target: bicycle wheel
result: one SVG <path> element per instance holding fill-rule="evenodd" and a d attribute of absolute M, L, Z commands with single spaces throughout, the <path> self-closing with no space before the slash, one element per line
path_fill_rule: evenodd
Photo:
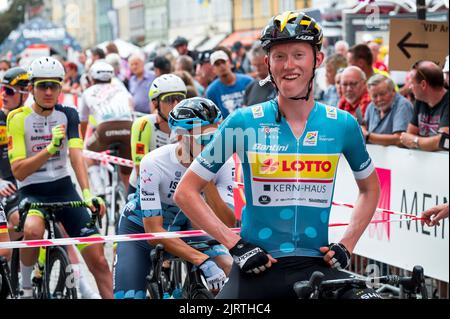
<path fill-rule="evenodd" d="M 63 248 L 59 247 L 51 247 L 47 253 L 48 258 L 46 261 L 45 273 L 44 274 L 45 278 L 44 282 L 45 286 L 46 297 L 49 299 L 77 299 L 77 294 L 75 278 L 73 271 L 70 266 L 69 260 L 67 254 Z"/>
<path fill-rule="evenodd" d="M 202 286 L 197 284 L 190 288 L 190 292 L 188 300 L 189 299 L 195 300 L 198 299 L 214 299 L 214 295 L 207 289 Z"/>

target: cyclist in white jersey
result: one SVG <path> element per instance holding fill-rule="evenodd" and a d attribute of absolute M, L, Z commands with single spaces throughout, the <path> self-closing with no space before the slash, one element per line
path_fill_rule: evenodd
<path fill-rule="evenodd" d="M 80 115 L 82 137 L 85 138 L 87 128 L 89 121 L 89 117 L 93 116 L 96 125 L 94 133 L 87 140 L 87 149 L 96 152 L 102 152 L 107 150 L 113 144 L 119 145 L 119 154 L 115 154 L 122 158 L 131 159 L 131 150 L 129 141 L 131 137 L 132 115 L 133 108 L 132 97 L 123 86 L 116 85 L 111 82 L 114 76 L 114 70 L 112 66 L 103 61 L 97 61 L 91 68 L 89 72 L 94 85 L 88 88 L 83 94 L 79 111 Z M 94 160 L 87 160 L 88 170 L 89 176 L 95 192 L 99 192 L 98 179 L 100 175 L 100 169 Z M 123 184 L 127 187 L 131 169 L 126 167 L 120 167 L 120 173 Z"/>
<path fill-rule="evenodd" d="M 135 196 L 126 206 L 122 214 L 119 225 L 119 235 L 138 234 L 145 232 L 171 232 L 189 230 L 194 229 L 191 223 L 173 201 L 173 196 L 179 182 L 197 153 L 210 141 L 221 119 L 220 112 L 213 102 L 202 98 L 195 98 L 180 102 L 174 110 L 170 113 L 169 122 L 173 130 L 178 136 L 178 143 L 164 146 L 147 154 L 141 162 L 139 188 Z M 200 268 L 210 288 L 217 290 L 221 288 L 231 267 L 232 260 L 227 251 L 222 245 L 216 246 L 204 253 L 192 248 L 181 239 L 167 239 L 167 240 L 144 242 L 126 242 L 118 244 L 114 272 L 114 296 L 118 299 L 138 299 L 145 298 L 145 279 L 152 265 L 149 256 L 153 247 L 159 243 L 163 243 L 166 251 L 187 261 Z M 205 189 L 203 193 L 208 202 L 214 203 L 214 213 L 231 228 L 235 224 L 233 195 L 234 163 L 231 159 L 222 168 L 217 175 Z M 186 240 L 198 241 L 198 237 Z"/>
<path fill-rule="evenodd" d="M 139 166 L 141 161 L 146 154 L 154 150 L 171 142 L 170 137 L 171 132 L 167 122 L 169 112 L 181 101 L 186 98 L 187 89 L 182 79 L 175 75 L 171 74 L 166 74 L 155 79 L 149 91 L 149 95 L 152 105 L 153 114 L 144 116 L 138 119 L 133 123 L 131 139 L 131 143 L 132 157 L 135 167 L 130 177 L 130 181 L 129 194 L 134 194 L 137 190 Z"/>
<path fill-rule="evenodd" d="M 31 107 L 21 107 L 9 113 L 7 123 L 9 146 L 8 154 L 12 171 L 18 183 L 20 199 L 28 199 L 32 202 L 42 202 L 46 203 L 57 202 L 77 201 L 81 200 L 70 177 L 69 166 L 71 164 L 82 192 L 84 201 L 90 204 L 90 210 L 96 210 L 92 204 L 94 197 L 90 191 L 86 168 L 82 152 L 83 142 L 79 135 L 79 118 L 76 109 L 56 104 L 62 88 L 61 82 L 64 78 L 65 72 L 60 62 L 49 57 L 34 60 L 29 69 L 30 83 L 29 90 L 33 92 L 34 102 Z M 112 298 L 112 275 L 104 254 L 103 245 L 99 244 L 77 245 L 96 281 L 102 298 Z M 56 220 L 61 222 L 70 237 L 89 237 L 99 234 L 97 227 L 87 227 L 91 219 L 87 210 L 83 208 L 67 208 L 56 212 Z M 24 240 L 39 240 L 44 237 L 45 229 L 45 210 L 30 210 L 24 225 Z M 21 262 L 28 267 L 32 267 L 37 261 L 39 252 L 38 248 L 21 249 Z M 102 200 L 98 199 L 100 203 L 100 217 L 105 214 L 106 208 Z"/>

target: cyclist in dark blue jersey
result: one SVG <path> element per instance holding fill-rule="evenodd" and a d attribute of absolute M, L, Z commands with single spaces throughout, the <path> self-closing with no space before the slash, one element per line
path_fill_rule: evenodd
<path fill-rule="evenodd" d="M 328 279 L 345 278 L 349 275 L 341 271 L 349 265 L 352 252 L 373 217 L 379 198 L 379 183 L 373 162 L 367 152 L 361 131 L 356 121 L 349 113 L 315 102 L 313 98 L 313 84 L 316 70 L 324 60 L 324 54 L 320 52 L 323 38 L 322 28 L 312 18 L 301 12 L 286 12 L 273 18 L 263 31 L 261 41 L 267 52 L 266 62 L 269 68 L 270 79 L 278 91 L 277 99 L 234 112 L 221 126 L 214 139 L 194 162 L 182 180 L 175 195 L 175 200 L 179 206 L 194 223 L 205 230 L 228 248 L 235 261 L 229 280 L 221 292 L 218 298 L 297 298 L 292 288 L 295 281 L 308 280 L 314 271 L 322 271 Z M 243 212 L 241 235 L 236 235 L 215 217 L 200 195 L 201 191 L 234 152 L 242 159 L 245 184 L 246 206 Z M 359 190 L 359 195 L 350 224 L 340 242 L 330 244 L 328 237 L 329 214 L 331 209 L 338 163 L 341 155 L 345 157 L 353 171 Z M 361 298 L 378 296 L 373 291 L 351 290 L 342 294 L 346 298 Z"/>

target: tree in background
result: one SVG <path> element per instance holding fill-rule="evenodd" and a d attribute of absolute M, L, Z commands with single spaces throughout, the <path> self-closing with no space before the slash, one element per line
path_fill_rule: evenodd
<path fill-rule="evenodd" d="M 42 10 L 44 4 L 44 0 L 13 0 L 8 10 L 0 14 L 0 44 L 8 37 L 11 32 L 17 28 L 20 24 L 24 22 L 26 13 L 30 17 L 39 14 Z"/>

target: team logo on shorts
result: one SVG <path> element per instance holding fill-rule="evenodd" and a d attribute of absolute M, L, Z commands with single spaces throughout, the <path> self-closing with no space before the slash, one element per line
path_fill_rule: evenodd
<path fill-rule="evenodd" d="M 304 140 L 303 146 L 317 146 L 318 136 L 319 136 L 319 132 L 315 131 L 316 132 L 308 132 Z"/>

